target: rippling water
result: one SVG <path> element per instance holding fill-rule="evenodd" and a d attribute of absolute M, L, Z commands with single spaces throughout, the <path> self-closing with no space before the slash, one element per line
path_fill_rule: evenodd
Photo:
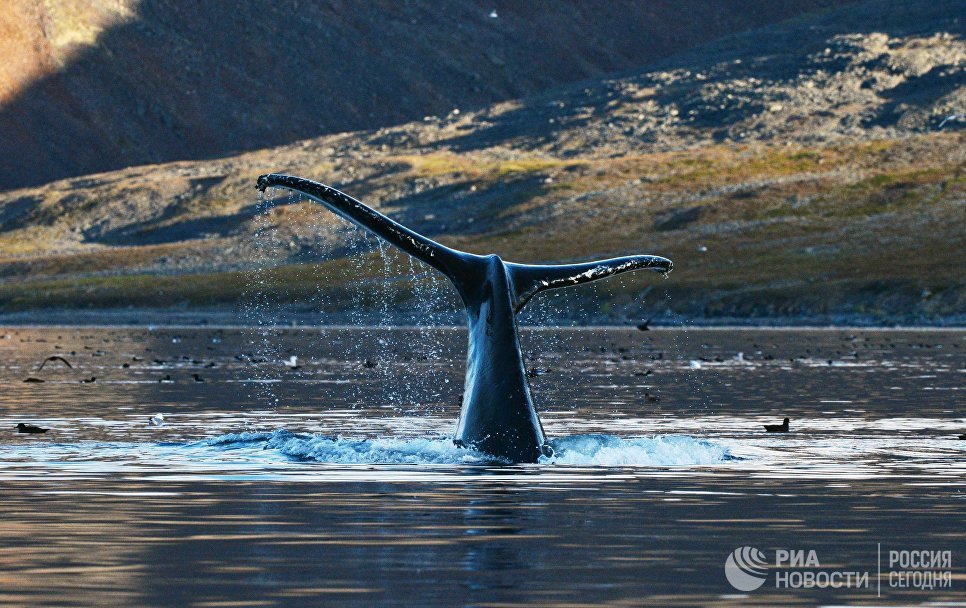
<path fill-rule="evenodd" d="M 331 604 L 470 605 L 912 604 L 966 600 L 965 442 L 955 438 L 966 430 L 962 395 L 966 333 L 955 331 L 896 331 L 534 329 L 523 333 L 535 398 L 556 455 L 538 464 L 510 466 L 451 444 L 462 384 L 463 334 L 458 330 L 353 328 L 255 330 L 165 328 L 155 329 L 0 329 L 0 605 L 151 605 L 254 606 Z M 773 562 L 776 549 L 815 550 L 823 569 L 872 572 L 869 589 L 780 589 L 774 567 L 761 588 L 744 593 L 730 586 L 723 571 L 727 555 L 742 545 L 757 547 Z M 952 551 L 951 587 L 920 590 L 878 584 L 879 551 L 913 550 Z M 761 426 L 786 416 L 792 419 L 788 435 L 765 434 Z M 50 428 L 44 435 L 18 435 L 13 427 L 23 421 Z M 73 367 L 54 361 L 38 366 L 54 353 L 65 357 Z M 162 427 L 147 424 L 156 412 L 165 415 Z"/>

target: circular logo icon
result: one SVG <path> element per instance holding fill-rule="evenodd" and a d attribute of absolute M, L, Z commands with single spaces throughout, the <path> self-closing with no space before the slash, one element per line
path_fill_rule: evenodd
<path fill-rule="evenodd" d="M 765 555 L 755 547 L 745 546 L 738 548 L 729 555 L 725 563 L 725 574 L 729 583 L 737 590 L 747 592 L 756 590 L 763 585 L 767 577 L 767 563 Z"/>

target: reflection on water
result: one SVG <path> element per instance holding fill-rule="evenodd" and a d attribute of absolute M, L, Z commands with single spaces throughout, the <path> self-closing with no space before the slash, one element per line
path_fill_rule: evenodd
<path fill-rule="evenodd" d="M 556 456 L 535 465 L 507 466 L 451 444 L 465 354 L 459 330 L 440 329 L 431 339 L 412 340 L 413 329 L 288 329 L 269 335 L 273 354 L 264 353 L 265 338 L 241 329 L 0 329 L 0 605 L 170 605 L 225 606 L 423 604 L 467 605 L 680 604 L 865 604 L 963 600 L 965 443 L 955 437 L 966 430 L 961 394 L 966 333 L 951 331 L 532 330 L 523 332 L 535 396 Z M 873 589 L 780 590 L 772 578 L 759 590 L 741 595 L 724 579 L 723 562 L 733 549 L 747 544 L 772 554 L 776 548 L 815 549 L 826 567 L 873 572 Z M 954 586 L 928 591 L 874 589 L 878 543 L 884 549 L 953 550 Z M 51 428 L 45 435 L 18 435 L 13 429 L 20 420 Z M 761 424 L 792 418 L 788 435 L 764 434 Z M 39 364 L 53 353 L 65 356 L 73 365 Z M 146 421 L 160 411 L 165 425 L 155 428 Z M 297 355 L 297 370 L 282 362 Z"/>

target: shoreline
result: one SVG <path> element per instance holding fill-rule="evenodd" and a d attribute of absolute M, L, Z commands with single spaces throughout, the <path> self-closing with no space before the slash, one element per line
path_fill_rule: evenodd
<path fill-rule="evenodd" d="M 264 323 L 240 311 L 219 310 L 109 309 L 83 310 L 59 310 L 0 313 L 0 328 L 85 327 L 141 328 L 145 327 L 188 328 L 216 328 L 229 329 L 258 327 L 268 329 L 316 328 L 344 329 L 357 327 L 407 329 L 425 328 L 440 329 L 466 329 L 455 312 L 450 319 L 436 317 L 433 323 L 414 325 L 411 321 L 392 314 L 388 320 L 368 313 L 353 319 L 346 313 L 330 314 L 280 311 Z M 966 331 L 966 315 L 930 320 L 902 320 L 884 321 L 852 315 L 831 315 L 827 317 L 759 317 L 739 318 L 731 317 L 709 318 L 656 317 L 649 321 L 649 330 L 744 330 L 757 329 L 780 330 L 833 330 Z M 563 317 L 559 319 L 542 319 L 535 323 L 528 323 L 524 318 L 519 325 L 528 330 L 635 329 L 644 319 L 576 319 Z"/>
<path fill-rule="evenodd" d="M 128 330 L 144 329 L 149 331 L 158 330 L 198 330 L 202 329 L 221 330 L 240 330 L 256 328 L 266 330 L 345 330 L 359 329 L 370 331 L 375 329 L 400 330 L 466 331 L 466 326 L 442 325 L 425 326 L 389 325 L 270 325 L 263 326 L 241 325 L 192 325 L 176 324 L 124 325 L 94 324 L 46 324 L 16 325 L 0 323 L 0 330 L 37 329 L 105 329 Z M 966 332 L 966 327 L 960 326 L 810 326 L 722 325 L 720 326 L 655 326 L 648 331 L 662 332 L 667 331 L 771 331 L 782 332 L 805 331 L 823 332 L 842 331 L 880 331 L 929 333 L 930 332 Z M 520 331 L 581 331 L 593 329 L 605 331 L 626 330 L 634 330 L 634 326 L 611 325 L 557 326 L 553 325 L 522 326 Z"/>

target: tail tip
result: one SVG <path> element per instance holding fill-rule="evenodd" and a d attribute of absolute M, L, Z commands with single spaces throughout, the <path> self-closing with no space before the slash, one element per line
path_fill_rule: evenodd
<path fill-rule="evenodd" d="M 258 177 L 256 183 L 256 189 L 263 192 L 269 187 L 273 185 L 272 179 L 274 176 L 274 174 L 265 174 Z"/>

